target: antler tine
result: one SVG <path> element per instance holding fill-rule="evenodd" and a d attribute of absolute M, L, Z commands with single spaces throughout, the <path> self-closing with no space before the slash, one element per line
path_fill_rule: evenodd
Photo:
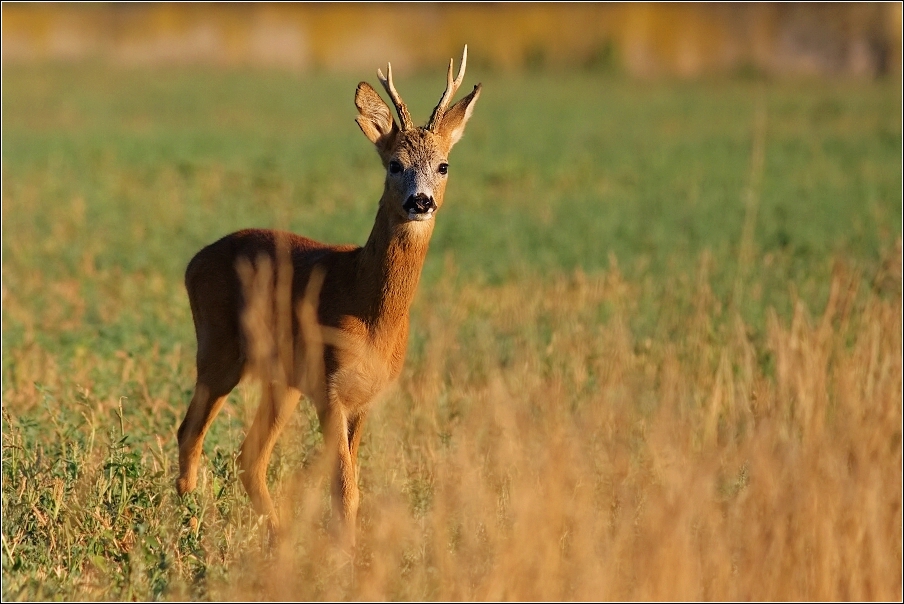
<path fill-rule="evenodd" d="M 467 45 L 465 45 L 459 70 L 457 77 L 453 80 L 453 75 L 454 59 L 450 59 L 447 75 L 447 86 L 427 125 L 427 129 L 432 129 L 446 111 L 450 103 L 463 81 L 467 60 Z"/>
<path fill-rule="evenodd" d="M 380 69 L 377 70 L 379 80 L 390 97 L 397 111 L 400 121 L 400 126 L 402 131 L 408 130 L 414 126 L 408 109 L 393 85 L 392 76 L 391 63 L 387 63 L 387 74 L 385 77 Z"/>

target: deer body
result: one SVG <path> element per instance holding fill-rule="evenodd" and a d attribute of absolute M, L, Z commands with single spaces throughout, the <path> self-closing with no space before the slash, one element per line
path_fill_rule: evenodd
<path fill-rule="evenodd" d="M 372 403 L 402 371 L 408 339 L 409 314 L 433 231 L 434 215 L 443 203 L 449 150 L 459 139 L 479 94 L 480 86 L 450 108 L 449 103 L 462 81 L 466 60 L 466 47 L 458 77 L 453 82 L 450 62 L 446 90 L 426 127 L 416 128 L 392 83 L 391 66 L 381 82 L 395 105 L 401 123 L 397 125 L 387 105 L 371 87 L 362 81 L 355 94 L 359 127 L 376 148 L 388 173 L 373 228 L 365 246 L 329 246 L 291 233 L 256 229 L 235 232 L 200 250 L 187 266 L 186 282 L 198 343 L 196 388 L 178 433 L 180 468 L 177 489 L 181 495 L 194 489 L 204 436 L 229 393 L 247 373 L 258 373 L 262 383 L 262 401 L 240 451 L 241 479 L 256 509 L 269 517 L 270 527 L 278 529 L 278 521 L 265 481 L 266 468 L 278 435 L 302 394 L 313 400 L 324 436 L 326 453 L 335 459 L 332 487 L 333 514 L 345 544 L 354 545 L 354 524 L 358 506 L 357 455 L 364 419 Z M 268 295 L 265 305 L 273 314 L 268 325 L 270 347 L 261 348 L 248 334 L 253 301 L 247 287 L 256 267 L 273 267 L 272 277 L 263 282 Z M 305 301 L 317 310 L 305 315 Z"/>

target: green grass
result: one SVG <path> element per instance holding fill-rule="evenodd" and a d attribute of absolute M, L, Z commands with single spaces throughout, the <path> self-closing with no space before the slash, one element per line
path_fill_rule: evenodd
<path fill-rule="evenodd" d="M 772 83 L 720 81 L 697 84 L 642 84 L 585 75 L 483 78 L 477 73 L 468 76 L 487 80 L 478 115 L 453 157 L 448 206 L 437 228 L 426 273 L 429 284 L 443 271 L 441 259 L 451 255 L 464 282 L 500 283 L 527 273 L 605 269 L 613 254 L 625 274 L 664 283 L 664 277 L 693 270 L 704 249 L 712 253 L 724 296 L 736 274 L 757 102 L 765 108 L 765 152 L 754 235 L 755 250 L 770 258 L 765 299 L 745 302 L 750 313 L 770 304 L 788 309 L 786 283 L 795 282 L 801 295 L 816 301 L 835 254 L 852 260 L 869 273 L 900 231 L 901 152 L 900 87 L 897 83 Z M 330 242 L 364 242 L 381 188 L 381 172 L 375 155 L 352 121 L 355 79 L 330 76 L 303 78 L 278 74 L 6 68 L 4 102 L 4 258 L 9 280 L 38 266 L 46 276 L 75 275 L 86 262 L 98 269 L 160 275 L 171 283 L 196 249 L 223 234 L 247 226 L 282 227 Z M 400 80 L 415 114 L 425 118 L 434 97 L 435 77 Z"/>
<path fill-rule="evenodd" d="M 182 279 L 185 264 L 200 247 L 240 227 L 279 227 L 332 243 L 365 242 L 382 188 L 380 161 L 354 122 L 353 93 L 359 79 L 334 75 L 296 76 L 267 71 L 125 70 L 96 66 L 5 67 L 3 73 L 3 342 L 3 591 L 7 599 L 204 597 L 256 548 L 257 526 L 235 477 L 234 456 L 250 411 L 228 407 L 205 444 L 210 495 L 179 502 L 174 494 L 175 432 L 193 387 L 194 336 Z M 900 262 L 889 277 L 888 262 L 901 254 L 901 82 L 787 82 L 732 80 L 643 83 L 585 73 L 504 75 L 472 71 L 466 83 L 483 81 L 484 90 L 464 138 L 451 155 L 450 182 L 415 305 L 409 367 L 433 366 L 432 321 L 451 321 L 456 331 L 461 379 L 472 385 L 521 362 L 527 348 L 544 358 L 541 375 L 570 370 L 568 357 L 549 357 L 564 323 L 607 327 L 623 319 L 638 350 L 683 341 L 690 319 L 706 308 L 710 343 L 729 342 L 738 318 L 746 325 L 765 376 L 774 373 L 767 338 L 769 313 L 789 322 L 797 304 L 822 310 L 839 265 L 853 274 L 860 296 L 900 301 Z M 530 312 L 530 324 L 495 315 L 480 292 L 543 291 L 571 296 L 561 281 L 599 280 L 615 292 L 568 317 L 540 305 Z M 307 464 L 318 444 L 311 415 L 299 414 L 297 430 L 274 464 L 274 482 Z M 397 85 L 418 121 L 426 120 L 443 79 L 398 75 Z M 464 386 L 436 402 L 443 422 L 455 425 Z M 431 491 L 414 475 L 405 488 L 415 509 L 429 505 Z M 750 256 L 741 259 L 745 220 L 754 220 Z M 428 598 L 435 592 L 398 589 L 380 596 Z M 751 158 L 756 139 L 763 147 L 761 170 Z M 364 447 L 365 474 L 379 455 Z M 204 518 L 204 532 L 191 527 L 189 518 Z M 309 597 L 344 596 L 314 589 Z M 576 409 L 583 400 L 580 389 L 571 394 Z M 244 390 L 234 400 L 254 399 Z"/>

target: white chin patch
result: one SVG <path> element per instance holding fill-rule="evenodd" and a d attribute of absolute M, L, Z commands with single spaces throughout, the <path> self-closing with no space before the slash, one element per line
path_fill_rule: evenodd
<path fill-rule="evenodd" d="M 409 212 L 408 217 L 409 221 L 426 221 L 432 219 L 434 212 L 433 210 L 425 213 L 421 213 Z"/>

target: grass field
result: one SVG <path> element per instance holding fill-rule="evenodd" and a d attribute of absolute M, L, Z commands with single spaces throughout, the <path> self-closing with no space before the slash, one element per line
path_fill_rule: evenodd
<path fill-rule="evenodd" d="M 200 247 L 239 227 L 280 227 L 332 243 L 365 242 L 383 186 L 378 158 L 354 122 L 353 94 L 359 78 L 376 83 L 375 74 L 294 76 L 265 71 L 129 70 L 95 66 L 3 67 L 2 312 L 2 594 L 4 599 L 632 599 L 899 600 L 902 596 L 901 83 L 731 80 L 641 83 L 591 73 L 510 75 L 472 70 L 465 82 L 485 85 L 465 137 L 451 156 L 450 182 L 414 307 L 408 360 L 399 384 L 369 418 L 363 441 L 358 555 L 351 561 L 333 551 L 326 530 L 329 508 L 315 413 L 303 404 L 273 455 L 270 485 L 292 532 L 277 551 L 264 550 L 262 529 L 236 477 L 235 455 L 256 404 L 254 383 L 239 387 L 207 438 L 198 491 L 181 500 L 175 495 L 176 433 L 194 386 L 194 333 L 182 280 L 185 264 Z M 417 121 L 425 120 L 444 84 L 440 73 L 395 78 Z"/>

